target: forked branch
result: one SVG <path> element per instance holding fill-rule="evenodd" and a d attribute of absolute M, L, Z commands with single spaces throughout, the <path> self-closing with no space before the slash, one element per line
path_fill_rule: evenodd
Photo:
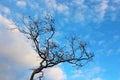
<path fill-rule="evenodd" d="M 22 27 L 18 27 L 20 32 L 21 32 L 27 36 L 27 38 L 33 42 L 33 45 L 36 52 L 42 60 L 41 62 L 40 60 L 40 64 L 38 68 L 34 69 L 31 75 L 31 76 L 30 80 L 33 80 L 35 75 L 35 74 L 40 73 L 42 73 L 42 74 L 39 78 L 41 79 L 43 77 L 43 70 L 46 68 L 55 66 L 59 64 L 60 63 L 62 63 L 66 62 L 72 64 L 76 66 L 81 67 L 87 62 L 91 60 L 93 58 L 94 54 L 92 53 L 87 52 L 86 47 L 86 43 L 81 41 L 76 36 L 72 37 L 67 41 L 70 43 L 66 44 L 67 46 L 60 45 L 62 46 L 59 45 L 53 40 L 55 33 L 54 20 L 51 15 L 46 15 L 41 21 L 32 19 L 31 17 L 25 18 L 24 17 L 20 19 L 24 26 Z"/>

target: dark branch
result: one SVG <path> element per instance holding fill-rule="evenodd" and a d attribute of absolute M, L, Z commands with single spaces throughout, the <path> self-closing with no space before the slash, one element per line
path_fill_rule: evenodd
<path fill-rule="evenodd" d="M 39 20 L 37 21 L 33 19 L 30 17 L 29 16 L 26 20 L 24 17 L 20 19 L 24 26 L 22 27 L 20 27 L 18 26 L 20 32 L 21 32 L 27 36 L 27 38 L 33 42 L 33 45 L 37 53 L 42 60 L 39 67 L 33 70 L 30 80 L 32 80 L 34 79 L 34 75 L 41 72 L 42 74 L 39 78 L 41 79 L 43 76 L 43 69 L 50 67 L 52 67 L 59 64 L 59 63 L 63 63 L 65 62 L 75 65 L 79 67 L 82 67 L 85 63 L 83 62 L 87 62 L 91 60 L 92 60 L 92 59 L 94 55 L 94 54 L 87 52 L 86 47 L 87 44 L 86 43 L 79 40 L 76 36 L 72 37 L 68 40 L 69 42 L 68 46 L 61 47 L 54 41 L 53 40 L 53 36 L 55 35 L 54 20 L 51 15 L 46 15 L 43 20 L 39 21 Z"/>

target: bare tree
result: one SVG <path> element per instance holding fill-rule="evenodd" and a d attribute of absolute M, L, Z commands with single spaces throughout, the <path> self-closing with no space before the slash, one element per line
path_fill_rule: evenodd
<path fill-rule="evenodd" d="M 30 80 L 33 80 L 36 73 L 41 73 L 41 76 L 38 78 L 41 80 L 43 76 L 43 71 L 44 69 L 58 65 L 59 63 L 63 63 L 66 62 L 72 64 L 76 66 L 81 67 L 87 62 L 91 60 L 93 58 L 94 54 L 86 51 L 86 43 L 82 41 L 78 38 L 76 36 L 72 36 L 67 40 L 67 44 L 66 45 L 62 44 L 61 43 L 61 47 L 60 44 L 59 44 L 53 39 L 56 31 L 55 32 L 55 27 L 54 20 L 51 15 L 47 15 L 42 19 L 36 19 L 36 20 L 30 17 L 27 18 L 27 19 L 24 17 L 20 18 L 22 22 L 22 24 L 20 24 L 18 28 L 20 32 L 24 33 L 27 37 L 28 39 L 32 41 L 33 45 L 34 48 L 39 57 L 43 60 L 39 62 L 41 63 L 40 64 L 38 68 L 34 69 L 31 75 Z"/>

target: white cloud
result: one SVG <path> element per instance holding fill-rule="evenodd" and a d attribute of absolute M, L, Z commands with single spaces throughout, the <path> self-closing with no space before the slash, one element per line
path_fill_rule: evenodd
<path fill-rule="evenodd" d="M 10 13 L 10 9 L 8 7 L 1 5 L 0 6 L 0 10 L 6 14 L 9 14 Z"/>
<path fill-rule="evenodd" d="M 46 6 L 51 10 L 55 10 L 59 12 L 60 13 L 64 13 L 62 14 L 68 15 L 69 13 L 69 7 L 66 5 L 61 3 L 57 3 L 56 0 L 45 0 Z"/>
<path fill-rule="evenodd" d="M 11 24 L 13 23 L 9 20 L 5 18 L 1 15 L 0 16 L 0 24 L 2 27 L 0 31 L 0 37 L 2 37 L 2 39 L 0 39 L 0 45 L 1 43 L 0 48 L 1 55 L 5 56 L 11 60 L 15 61 L 17 63 L 21 62 L 19 63 L 23 65 L 25 64 L 26 66 L 29 65 L 31 66 L 32 65 L 36 62 L 33 61 L 36 61 L 36 56 L 34 51 L 31 47 L 31 46 L 27 41 L 26 43 L 26 39 L 19 31 L 15 30 L 11 31 L 10 28 L 16 28 L 16 26 Z"/>
<path fill-rule="evenodd" d="M 17 76 L 24 72 L 24 71 L 37 66 L 38 64 L 39 66 L 39 61 L 36 54 L 35 53 L 33 49 L 29 43 L 25 41 L 27 40 L 26 39 L 19 31 L 15 30 L 11 31 L 10 28 L 16 28 L 16 26 L 12 25 L 11 26 L 12 22 L 12 21 L 9 20 L 1 15 L 0 16 L 0 39 L 1 37 L 0 42 L 0 62 L 1 60 L 0 64 L 1 68 L 0 66 L 0 79 L 3 80 L 17 80 L 15 79 L 19 80 L 23 80 L 23 78 L 16 79 L 18 78 Z"/>
<path fill-rule="evenodd" d="M 81 22 L 85 21 L 85 15 L 82 13 L 76 13 L 75 18 L 76 19 L 80 19 L 78 20 L 77 21 L 77 22 Z"/>
<path fill-rule="evenodd" d="M 95 6 L 95 10 L 97 14 L 95 15 L 98 15 L 98 19 L 101 20 L 103 20 L 108 6 L 108 0 L 103 0 L 99 3 L 101 4 L 97 4 L 99 5 Z"/>
<path fill-rule="evenodd" d="M 58 11 L 62 13 L 62 12 L 67 11 L 68 11 L 69 8 L 67 8 L 69 7 L 63 4 L 58 4 L 58 6 L 56 8 Z"/>
<path fill-rule="evenodd" d="M 76 0 L 72 2 L 72 6 L 76 6 L 76 9 L 74 13 L 72 13 L 76 15 L 74 17 L 76 20 L 76 22 L 86 22 L 86 23 L 90 21 L 95 22 L 100 22 L 104 20 L 104 17 L 108 8 L 108 0 L 103 0 L 89 1 L 89 3 L 93 3 L 95 4 L 88 6 L 90 5 L 86 4 L 87 3 L 83 0 Z"/>
<path fill-rule="evenodd" d="M 90 68 L 89 67 L 86 71 L 86 69 L 84 70 L 77 70 L 73 71 L 73 75 L 71 77 L 72 80 L 80 79 L 87 80 L 98 80 L 96 79 L 100 80 L 98 79 L 103 80 L 97 76 L 99 75 L 100 76 L 103 71 L 104 73 L 104 71 L 101 67 L 97 66 L 96 67 Z"/>
<path fill-rule="evenodd" d="M 33 9 L 31 10 L 37 10 L 38 13 L 40 9 L 41 11 L 42 9 L 41 5 L 40 7 L 41 3 L 42 2 L 38 2 L 33 0 L 28 0 L 26 1 L 30 7 L 31 8 Z"/>
<path fill-rule="evenodd" d="M 73 2 L 80 5 L 83 4 L 84 0 L 73 0 Z"/>
<path fill-rule="evenodd" d="M 89 9 L 89 7 L 88 6 L 84 4 L 84 0 L 77 0 L 73 1 L 73 6 L 77 6 L 75 12 L 75 19 L 79 19 L 77 20 L 78 22 L 81 21 L 82 22 L 86 20 L 86 13 Z M 88 16 L 88 15 L 87 14 L 87 16 Z"/>
<path fill-rule="evenodd" d="M 17 6 L 21 7 L 25 7 L 26 6 L 26 2 L 22 0 L 18 0 L 16 4 Z"/>
<path fill-rule="evenodd" d="M 66 76 L 62 69 L 59 67 L 51 67 L 53 68 L 46 69 L 45 74 L 45 78 L 48 80 L 57 80 L 55 79 L 60 80 L 66 80 Z"/>
<path fill-rule="evenodd" d="M 112 4 L 108 6 L 109 10 L 109 18 L 113 21 L 115 21 L 119 15 L 120 7 L 120 0 L 112 0 L 111 3 Z"/>

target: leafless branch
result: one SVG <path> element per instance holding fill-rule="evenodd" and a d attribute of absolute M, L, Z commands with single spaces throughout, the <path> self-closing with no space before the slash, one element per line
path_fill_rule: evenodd
<path fill-rule="evenodd" d="M 39 67 L 33 70 L 33 72 L 32 72 L 30 80 L 33 80 L 35 75 L 36 74 L 41 72 L 42 74 L 39 78 L 41 79 L 43 76 L 43 69 L 50 67 L 52 67 L 59 64 L 59 63 L 63 63 L 66 62 L 74 65 L 80 67 L 81 67 L 85 64 L 82 62 L 87 62 L 91 60 L 93 58 L 94 54 L 87 52 L 86 47 L 87 44 L 86 43 L 79 40 L 76 36 L 72 37 L 68 40 L 69 42 L 69 47 L 65 46 L 64 47 L 60 47 L 56 42 L 52 40 L 54 35 L 55 35 L 55 33 L 54 20 L 51 15 L 47 15 L 42 19 L 44 20 L 39 21 L 39 20 L 37 21 L 30 17 L 27 18 L 27 21 L 24 17 L 20 18 L 20 19 L 24 26 L 20 27 L 20 26 L 18 27 L 20 32 L 21 32 L 27 36 L 27 38 L 33 42 L 34 48 L 37 53 L 42 60 L 40 63 Z M 44 37 L 46 36 L 47 38 Z"/>

